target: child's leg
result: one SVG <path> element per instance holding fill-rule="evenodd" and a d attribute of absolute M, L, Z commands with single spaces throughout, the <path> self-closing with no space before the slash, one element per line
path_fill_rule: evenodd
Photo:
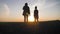
<path fill-rule="evenodd" d="M 36 22 L 36 17 L 34 21 Z"/>
<path fill-rule="evenodd" d="M 38 21 L 38 16 L 37 18 L 37 23 Z"/>
<path fill-rule="evenodd" d="M 38 23 L 38 19 L 37 17 L 37 21 Z"/>

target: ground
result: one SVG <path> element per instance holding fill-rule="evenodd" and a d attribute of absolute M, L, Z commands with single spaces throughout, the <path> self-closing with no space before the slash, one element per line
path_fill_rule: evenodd
<path fill-rule="evenodd" d="M 0 22 L 0 34 L 6 34 L 4 33 L 9 34 L 59 34 L 60 32 L 59 28 L 60 30 L 60 21 L 58 20 L 54 20 L 56 21 L 49 21 L 41 22 L 37 22 L 40 24 L 36 25 L 27 25 L 26 23 L 22 22 Z"/>

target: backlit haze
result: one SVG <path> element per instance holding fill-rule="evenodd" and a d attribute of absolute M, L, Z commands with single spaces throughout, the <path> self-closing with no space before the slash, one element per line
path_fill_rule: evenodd
<path fill-rule="evenodd" d="M 39 21 L 43 21 L 54 20 L 60 20 L 60 0 L 0 0 L 0 22 L 23 22 L 24 20 L 23 14 L 22 16 L 23 10 L 22 9 L 25 3 L 27 2 L 29 7 L 30 7 L 30 11 L 31 15 L 30 16 L 34 14 L 34 8 L 36 5 L 39 11 Z M 29 19 L 30 19 L 30 18 L 29 17 Z"/>

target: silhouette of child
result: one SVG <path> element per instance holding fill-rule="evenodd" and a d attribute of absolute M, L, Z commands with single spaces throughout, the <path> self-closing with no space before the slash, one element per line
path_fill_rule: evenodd
<path fill-rule="evenodd" d="M 36 19 L 38 23 L 38 13 L 37 6 L 35 6 L 34 15 L 35 21 L 36 23 Z"/>

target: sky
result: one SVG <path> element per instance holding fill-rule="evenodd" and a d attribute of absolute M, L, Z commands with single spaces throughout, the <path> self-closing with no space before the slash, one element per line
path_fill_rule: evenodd
<path fill-rule="evenodd" d="M 22 9 L 26 2 L 27 2 L 29 7 L 30 7 L 30 13 L 33 14 L 34 14 L 34 8 L 36 5 L 39 12 L 39 21 L 43 21 L 54 20 L 60 20 L 60 0 L 0 0 L 0 22 L 23 22 L 24 20 L 24 16 L 21 14 L 23 13 L 23 9 Z"/>

